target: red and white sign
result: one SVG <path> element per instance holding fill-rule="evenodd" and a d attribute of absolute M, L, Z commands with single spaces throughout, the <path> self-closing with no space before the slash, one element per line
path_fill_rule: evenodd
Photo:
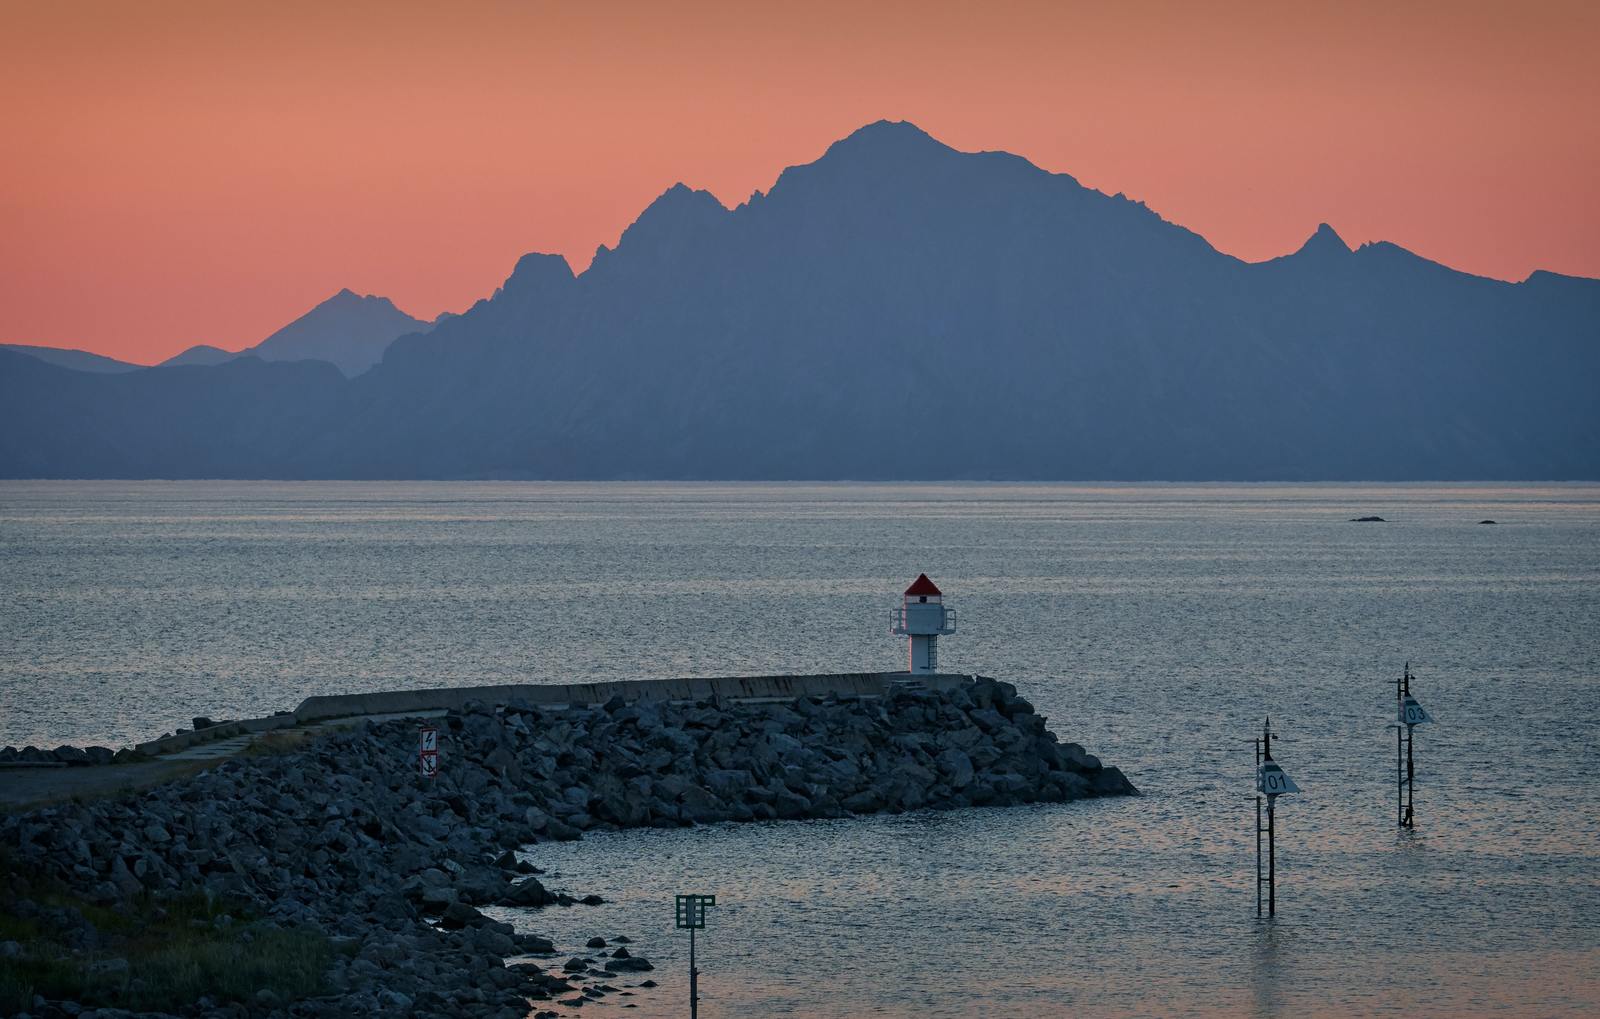
<path fill-rule="evenodd" d="M 426 778 L 435 778 L 438 772 L 438 730 L 434 728 L 422 728 L 420 732 L 419 745 L 419 770 L 421 775 Z"/>

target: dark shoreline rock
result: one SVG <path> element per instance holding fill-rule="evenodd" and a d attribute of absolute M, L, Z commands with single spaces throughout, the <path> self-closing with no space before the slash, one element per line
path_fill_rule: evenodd
<path fill-rule="evenodd" d="M 786 703 L 638 702 L 555 710 L 518 703 L 469 705 L 441 720 L 439 776 L 429 781 L 417 775 L 415 721 L 360 722 L 281 753 L 233 758 L 196 776 L 116 800 L 64 804 L 0 818 L 0 851 L 10 860 L 99 904 L 196 890 L 249 905 L 265 926 L 316 929 L 351 946 L 328 973 L 332 994 L 292 1004 L 251 1007 L 250 1015 L 346 1018 L 361 1015 L 527 1016 L 529 1000 L 545 1000 L 569 988 L 561 978 L 505 961 L 517 952 L 550 953 L 556 946 L 485 916 L 477 907 L 500 903 L 528 908 L 600 902 L 545 887 L 515 855 L 520 846 L 581 837 L 583 831 L 1002 805 L 1138 793 L 1125 777 L 1076 744 L 1060 744 L 1030 703 L 1008 683 L 980 680 L 943 692 L 905 687 L 878 698 L 824 696 Z M 605 965 L 605 971 L 643 971 L 649 962 L 618 951 Z M 186 1015 L 231 1014 L 191 1008 Z"/>
<path fill-rule="evenodd" d="M 62 745 L 51 751 L 29 745 L 19 749 L 10 745 L 0 748 L 0 767 L 46 767 L 110 765 L 117 759 L 117 752 L 102 746 L 90 746 L 81 748 L 69 745 Z"/>

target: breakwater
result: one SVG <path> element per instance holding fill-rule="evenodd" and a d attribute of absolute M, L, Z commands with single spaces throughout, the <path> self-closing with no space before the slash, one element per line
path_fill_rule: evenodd
<path fill-rule="evenodd" d="M 1136 792 L 1124 776 L 1075 744 L 1061 743 L 1012 685 L 982 679 L 925 689 L 890 686 L 877 695 L 810 695 L 758 703 L 711 698 L 687 703 L 613 696 L 601 705 L 537 705 L 519 698 L 465 701 L 440 720 L 440 777 L 424 781 L 415 773 L 416 724 L 398 719 L 325 733 L 289 750 L 236 757 L 193 777 L 119 800 L 64 804 L 0 819 L 0 849 L 8 855 L 11 910 L 43 933 L 6 947 L 0 972 L 27 974 L 29 963 L 69 958 L 98 975 L 74 1005 L 119 1006 L 138 997 L 139 961 L 126 954 L 127 940 L 38 889 L 50 884 L 99 907 L 199 892 L 216 902 L 237 902 L 253 938 L 288 929 L 316 933 L 339 945 L 314 991 L 290 1002 L 273 995 L 156 1007 L 147 995 L 142 1011 L 190 1015 L 349 1015 L 526 1016 L 529 1000 L 571 1009 L 579 997 L 622 993 L 614 984 L 649 969 L 648 955 L 554 944 L 483 916 L 480 905 L 583 907 L 583 889 L 550 889 L 513 850 L 598 829 L 839 816 L 856 813 L 1048 802 Z M 70 1014 L 73 1008 L 30 1001 L 36 1015 Z M 567 963 L 543 963 L 558 948 L 574 950 Z M 131 1015 L 120 1007 L 100 1008 L 98 1019 Z"/>

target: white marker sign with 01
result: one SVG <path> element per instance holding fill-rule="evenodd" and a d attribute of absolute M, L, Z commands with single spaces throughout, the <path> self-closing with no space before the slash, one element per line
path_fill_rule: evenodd
<path fill-rule="evenodd" d="M 1260 766 L 1258 773 L 1257 791 L 1270 797 L 1290 793 L 1300 792 L 1300 788 L 1282 769 L 1276 762 L 1268 760 Z"/>

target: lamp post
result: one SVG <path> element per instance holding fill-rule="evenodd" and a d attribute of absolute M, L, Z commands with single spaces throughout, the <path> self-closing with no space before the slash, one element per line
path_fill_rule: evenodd
<path fill-rule="evenodd" d="M 690 1019 L 697 1019 L 698 995 L 698 973 L 695 957 L 695 931 L 705 927 L 705 909 L 716 905 L 715 895 L 678 894 L 676 898 L 675 918 L 677 928 L 690 930 L 690 956 L 689 977 Z"/>
<path fill-rule="evenodd" d="M 1256 741 L 1257 786 L 1256 809 L 1256 861 L 1257 917 L 1262 915 L 1262 885 L 1267 887 L 1267 917 L 1275 917 L 1275 800 L 1280 795 L 1300 792 L 1299 787 L 1272 758 L 1270 722 L 1269 717 L 1264 724 L 1262 736 Z M 1267 836 L 1267 865 L 1265 877 L 1262 872 L 1262 834 Z M 1262 795 L 1266 798 L 1266 827 L 1262 827 Z"/>

